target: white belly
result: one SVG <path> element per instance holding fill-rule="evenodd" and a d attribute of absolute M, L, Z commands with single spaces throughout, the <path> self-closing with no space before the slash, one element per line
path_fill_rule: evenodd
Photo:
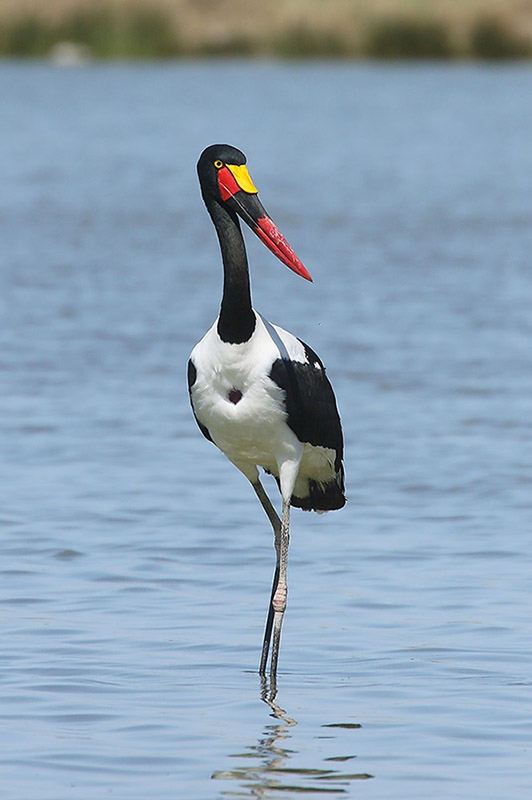
<path fill-rule="evenodd" d="M 300 461 L 303 447 L 286 423 L 287 415 L 284 402 L 284 392 L 269 377 L 272 362 L 280 356 L 271 339 L 262 328 L 262 323 L 258 320 L 257 330 L 249 343 L 235 344 L 221 343 L 213 327 L 195 348 L 192 357 L 197 372 L 191 395 L 194 411 L 199 422 L 206 427 L 215 444 L 250 478 L 256 471 L 257 464 L 277 475 L 280 463 L 289 460 Z M 241 395 L 237 402 L 232 401 L 236 393 Z"/>
<path fill-rule="evenodd" d="M 286 413 L 283 406 L 283 392 L 270 381 L 271 386 L 266 386 L 264 380 L 253 380 L 253 376 L 235 374 L 231 381 L 222 380 L 202 387 L 202 378 L 198 378 L 196 387 L 192 394 L 194 409 L 200 422 L 206 426 L 214 442 L 234 462 L 247 461 L 269 468 L 276 464 L 278 450 L 289 440 L 295 437 L 286 424 Z M 235 390 L 242 393 L 241 399 L 236 403 L 232 402 L 228 396 Z"/>

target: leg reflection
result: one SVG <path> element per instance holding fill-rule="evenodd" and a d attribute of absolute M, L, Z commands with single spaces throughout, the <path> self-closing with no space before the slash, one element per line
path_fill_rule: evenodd
<path fill-rule="evenodd" d="M 301 793 L 325 794 L 345 797 L 349 792 L 350 781 L 371 778 L 372 776 L 364 773 L 348 774 L 340 772 L 337 768 L 331 768 L 331 762 L 347 762 L 357 757 L 353 755 L 332 757 L 325 759 L 325 768 L 316 767 L 320 760 L 316 759 L 310 768 L 291 766 L 291 759 L 299 754 L 292 741 L 292 748 L 286 746 L 298 734 L 293 729 L 298 723 L 276 702 L 277 694 L 276 676 L 267 677 L 263 675 L 261 679 L 260 699 L 269 706 L 274 721 L 266 725 L 260 739 L 242 752 L 228 756 L 239 760 L 239 766 L 233 769 L 215 772 L 212 779 L 234 780 L 238 784 L 233 791 L 225 789 L 221 794 L 225 798 L 230 797 L 269 798 L 282 790 L 284 798 L 299 797 Z M 308 739 L 304 746 L 304 751 L 309 752 Z M 336 739 L 335 735 L 326 738 Z"/>
<path fill-rule="evenodd" d="M 295 751 L 284 747 L 283 743 L 291 738 L 290 728 L 298 724 L 275 701 L 277 693 L 276 676 L 268 678 L 262 674 L 260 697 L 271 709 L 271 716 L 276 720 L 275 724 L 270 723 L 265 727 L 264 734 L 256 743 L 246 748 L 246 752 L 231 757 L 245 759 L 246 763 L 235 770 L 216 772 L 212 775 L 212 779 L 234 779 L 240 783 L 238 794 L 233 796 L 267 798 L 272 791 L 291 789 L 301 791 L 296 787 L 288 787 L 282 783 L 283 774 L 290 773 L 297 774 L 298 770 L 291 770 L 287 765 Z M 223 792 L 223 797 L 232 796 L 231 793 Z"/>

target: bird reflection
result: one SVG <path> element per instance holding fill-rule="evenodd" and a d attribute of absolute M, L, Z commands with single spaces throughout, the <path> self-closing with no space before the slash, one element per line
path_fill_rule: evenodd
<path fill-rule="evenodd" d="M 299 752 L 286 746 L 293 735 L 291 729 L 298 724 L 276 701 L 277 693 L 276 677 L 261 676 L 260 699 L 269 706 L 274 723 L 266 725 L 263 735 L 256 743 L 247 747 L 245 752 L 231 755 L 230 757 L 241 760 L 242 765 L 234 769 L 215 772 L 211 777 L 218 780 L 235 780 L 239 787 L 222 791 L 221 796 L 226 797 L 270 798 L 282 790 L 284 798 L 304 792 L 320 793 L 339 797 L 347 795 L 350 780 L 372 778 L 371 774 L 343 774 L 335 769 L 306 768 L 289 766 L 290 759 Z M 345 756 L 326 760 L 331 761 L 349 761 L 356 756 Z M 283 781 L 289 779 L 289 784 Z"/>

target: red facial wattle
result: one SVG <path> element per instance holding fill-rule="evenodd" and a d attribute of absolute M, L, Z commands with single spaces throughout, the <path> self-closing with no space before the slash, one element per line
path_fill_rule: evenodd
<path fill-rule="evenodd" d="M 229 199 L 240 190 L 239 186 L 233 175 L 227 167 L 223 167 L 217 173 L 219 188 L 223 201 L 227 201 Z"/>

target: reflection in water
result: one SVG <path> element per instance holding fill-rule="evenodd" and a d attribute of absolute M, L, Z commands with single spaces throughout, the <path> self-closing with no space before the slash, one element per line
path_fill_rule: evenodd
<path fill-rule="evenodd" d="M 257 744 L 250 745 L 244 753 L 232 754 L 232 758 L 246 760 L 244 764 L 232 770 L 214 772 L 211 778 L 238 781 L 238 789 L 221 792 L 224 797 L 249 797 L 266 798 L 277 792 L 282 792 L 284 798 L 293 793 L 321 793 L 331 795 L 346 795 L 350 781 L 368 779 L 374 776 L 365 773 L 347 774 L 331 768 L 307 768 L 286 766 L 292 757 L 298 752 L 280 745 L 292 738 L 290 729 L 298 723 L 292 718 L 276 703 L 277 689 L 275 677 L 270 678 L 270 686 L 266 677 L 261 676 L 261 698 L 270 708 L 276 723 L 267 725 L 263 737 L 259 739 Z M 329 763 L 350 761 L 356 757 L 352 756 L 338 756 L 324 759 Z M 322 726 L 327 728 L 342 727 L 360 728 L 360 724 L 344 723 L 333 723 Z M 297 784 L 287 784 L 282 780 L 289 777 L 297 780 Z"/>

